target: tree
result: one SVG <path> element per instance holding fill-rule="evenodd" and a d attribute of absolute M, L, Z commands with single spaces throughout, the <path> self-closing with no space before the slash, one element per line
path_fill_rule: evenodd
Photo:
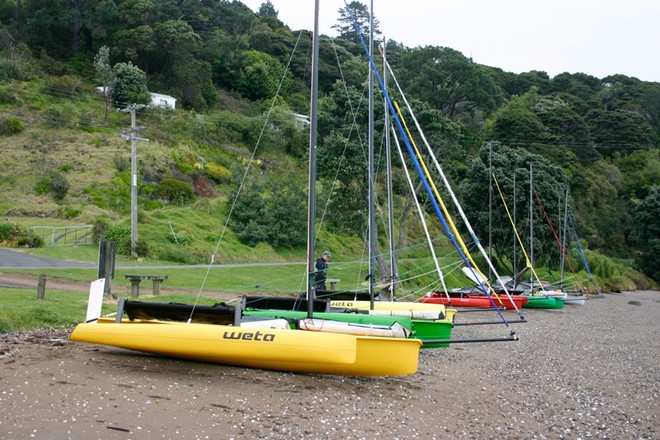
<path fill-rule="evenodd" d="M 449 48 L 428 46 L 423 48 L 410 49 L 403 52 L 394 69 L 400 71 L 399 80 L 404 90 L 421 101 L 426 101 L 433 107 L 441 111 L 444 116 L 469 122 L 476 127 L 480 125 L 482 116 L 489 114 L 502 104 L 504 97 L 503 90 L 498 86 L 487 70 L 482 68 L 459 52 Z"/>
<path fill-rule="evenodd" d="M 245 53 L 249 47 L 246 41 L 240 38 L 234 38 L 229 34 L 221 30 L 215 30 L 208 38 L 201 52 L 201 58 L 211 66 L 211 75 L 213 83 L 219 86 L 231 90 L 237 87 L 242 67 L 245 62 Z"/>
<path fill-rule="evenodd" d="M 276 58 L 264 53 L 252 50 L 245 52 L 245 58 L 241 76 L 238 81 L 237 89 L 243 96 L 254 100 L 265 99 L 274 97 L 282 80 L 283 80 L 282 91 L 286 91 L 291 85 L 291 74 L 284 69 L 284 67 Z"/>
<path fill-rule="evenodd" d="M 591 134 L 596 145 L 602 147 L 603 151 L 611 156 L 615 151 L 628 150 L 634 147 L 647 146 L 651 146 L 656 144 L 654 131 L 646 118 L 638 112 L 626 110 L 612 110 L 592 109 L 585 117 L 591 131 Z"/>
<path fill-rule="evenodd" d="M 579 229 L 584 231 L 580 236 L 587 241 L 591 249 L 600 249 L 604 254 L 611 255 L 624 256 L 631 251 L 626 241 L 632 225 L 632 211 L 629 206 L 629 202 L 625 196 L 625 178 L 620 169 L 605 158 L 590 164 L 571 176 L 571 188 L 572 200 L 576 210 Z"/>
<path fill-rule="evenodd" d="M 118 10 L 120 20 L 125 23 L 130 27 L 136 27 L 142 25 L 149 25 L 155 22 L 157 19 L 156 1 L 152 0 L 127 0 L 120 3 Z"/>
<path fill-rule="evenodd" d="M 632 242 L 637 246 L 640 252 L 636 259 L 636 263 L 641 270 L 656 281 L 660 281 L 660 224 L 658 220 L 660 217 L 660 187 L 654 186 L 648 195 L 636 208 L 634 212 L 634 227 L 630 237 Z"/>
<path fill-rule="evenodd" d="M 144 72 L 129 61 L 128 63 L 116 63 L 112 70 L 113 78 L 111 85 L 111 94 L 113 103 L 120 106 L 130 104 L 146 104 L 150 102 L 151 98 L 146 83 L 146 76 Z"/>
<path fill-rule="evenodd" d="M 532 154 L 525 150 L 506 147 L 497 142 L 483 144 L 477 156 L 469 162 L 468 178 L 463 181 L 458 190 L 464 211 L 471 214 L 469 219 L 477 235 L 483 243 L 489 235 L 489 216 L 487 208 L 491 157 L 490 152 L 492 147 L 492 171 L 499 184 L 510 213 L 516 208 L 516 228 L 521 236 L 527 252 L 529 249 L 529 220 L 530 216 L 529 183 L 529 164 L 532 163 L 533 189 L 540 197 L 555 228 L 559 223 L 558 214 L 558 195 L 564 195 L 568 185 L 568 179 L 562 170 L 541 156 Z M 512 260 L 515 237 L 512 225 L 496 186 L 493 183 L 492 227 L 491 231 L 494 255 L 494 259 L 513 274 L 517 274 L 525 269 L 525 260 L 518 246 L 517 261 Z M 534 244 L 534 263 L 559 261 L 559 249 L 535 199 L 533 196 Z"/>
<path fill-rule="evenodd" d="M 108 115 L 108 111 L 110 104 L 110 84 L 113 78 L 112 71 L 109 60 L 109 48 L 106 46 L 102 46 L 98 52 L 94 59 L 94 65 L 96 70 L 97 78 L 101 82 L 103 89 L 103 93 L 105 104 L 104 122 L 107 122 Z"/>
<path fill-rule="evenodd" d="M 360 39 L 355 30 L 353 18 L 357 26 L 366 42 L 370 34 L 370 14 L 367 6 L 358 1 L 353 1 L 349 3 L 347 8 L 340 8 L 338 11 L 339 15 L 338 24 L 332 26 L 339 34 L 339 38 L 358 44 L 360 43 Z M 379 28 L 379 22 L 374 13 L 373 22 L 374 37 L 381 35 Z"/>
<path fill-rule="evenodd" d="M 289 248 L 296 248 L 306 243 L 306 200 L 304 188 L 297 176 L 289 175 L 287 176 L 269 176 L 262 181 L 256 180 L 244 187 L 240 196 L 236 201 L 231 221 L 231 227 L 241 242 L 250 246 L 255 246 L 261 242 L 269 244 L 276 249 Z"/>
<path fill-rule="evenodd" d="M 260 17 L 272 17 L 277 18 L 278 16 L 278 12 L 275 8 L 273 4 L 270 0 L 267 0 L 267 1 L 261 4 L 257 14 Z"/>

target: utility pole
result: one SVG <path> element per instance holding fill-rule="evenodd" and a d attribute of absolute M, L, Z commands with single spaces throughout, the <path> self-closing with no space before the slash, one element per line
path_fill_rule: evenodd
<path fill-rule="evenodd" d="M 146 106 L 142 104 L 131 104 L 127 108 L 119 110 L 126 113 L 131 112 L 131 128 L 127 130 L 122 130 L 122 136 L 126 139 L 131 141 L 131 238 L 130 242 L 131 248 L 131 255 L 138 258 L 137 250 L 138 234 L 137 223 L 138 223 L 137 212 L 137 141 L 147 141 L 149 139 L 137 137 L 136 134 L 145 128 L 136 125 L 136 111 Z"/>

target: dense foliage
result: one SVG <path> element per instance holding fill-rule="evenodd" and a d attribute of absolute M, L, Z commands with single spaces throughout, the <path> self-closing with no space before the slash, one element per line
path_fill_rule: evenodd
<path fill-rule="evenodd" d="M 147 90 L 174 95 L 181 113 L 151 119 L 152 138 L 175 149 L 166 165 L 139 164 L 145 195 L 177 204 L 191 203 L 196 196 L 209 197 L 234 193 L 249 150 L 259 143 L 261 160 L 275 164 L 282 155 L 295 158 L 298 174 L 304 174 L 308 133 L 295 125 L 291 113 L 309 113 L 310 32 L 294 32 L 277 18 L 277 2 L 266 1 L 256 14 L 237 0 L 178 1 L 95 0 L 87 1 L 0 0 L 0 52 L 0 136 L 20 136 L 31 127 L 20 111 L 11 110 L 28 103 L 39 110 L 42 123 L 50 129 L 66 127 L 91 130 L 101 122 L 78 108 L 89 84 L 112 88 L 112 106 L 149 101 Z M 516 204 L 520 218 L 528 215 L 529 163 L 533 163 L 535 188 L 553 221 L 559 223 L 560 201 L 567 189 L 570 195 L 569 207 L 585 245 L 613 257 L 638 260 L 637 264 L 657 279 L 658 231 L 652 223 L 660 177 L 660 84 L 620 75 L 597 78 L 585 73 L 563 73 L 552 78 L 538 71 L 515 74 L 476 63 L 451 47 L 409 47 L 391 40 L 387 45 L 388 58 L 426 136 L 482 238 L 488 236 L 487 203 L 491 164 L 509 204 L 513 204 L 513 175 L 516 179 Z M 366 211 L 366 63 L 347 9 L 339 10 L 338 39 L 321 39 L 320 55 L 319 176 L 327 201 L 327 225 L 347 233 L 364 236 Z M 246 197 L 237 204 L 231 224 L 242 242 L 253 244 L 265 241 L 276 247 L 301 246 L 299 215 L 305 204 L 302 181 L 281 172 L 260 178 L 246 187 Z M 129 189 L 126 171 L 119 170 L 112 183 L 90 182 L 81 192 L 98 208 L 126 213 Z M 492 243 L 502 264 L 521 267 L 511 254 L 512 233 L 497 201 Z M 558 257 L 542 215 L 536 211 L 534 246 L 541 261 L 549 263 Z M 30 189 L 63 202 L 70 192 L 65 179 L 41 170 L 45 177 Z M 399 207 L 400 234 L 404 234 L 409 206 L 408 192 L 399 162 L 395 158 L 394 185 Z M 34 104 L 11 83 L 32 80 L 43 84 L 43 93 L 62 101 Z M 377 170 L 385 168 L 382 149 L 383 108 L 376 107 Z M 368 13 L 362 2 L 349 3 L 360 28 L 368 35 Z M 144 196 L 140 204 L 149 207 L 152 201 Z M 189 155 L 178 154 L 178 149 L 193 149 Z M 374 20 L 374 33 L 379 36 L 378 21 Z M 293 183 L 274 182 L 276 176 Z M 184 187 L 165 178 L 186 182 Z"/>

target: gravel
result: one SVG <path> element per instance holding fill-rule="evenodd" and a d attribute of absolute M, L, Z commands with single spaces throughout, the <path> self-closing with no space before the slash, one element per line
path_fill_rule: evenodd
<path fill-rule="evenodd" d="M 0 335 L 0 438 L 54 439 L 170 439 L 292 439 L 660 439 L 659 377 L 660 361 L 659 292 L 639 291 L 605 295 L 604 299 L 591 299 L 583 306 L 567 306 L 562 310 L 523 310 L 524 322 L 513 312 L 506 313 L 519 342 L 458 343 L 446 348 L 421 350 L 418 373 L 403 377 L 365 378 L 295 374 L 238 368 L 161 358 L 113 348 L 70 342 L 66 330 L 48 330 Z M 455 326 L 453 338 L 508 336 L 509 332 L 503 325 Z M 495 318 L 493 312 L 459 313 L 456 321 L 474 323 Z"/>

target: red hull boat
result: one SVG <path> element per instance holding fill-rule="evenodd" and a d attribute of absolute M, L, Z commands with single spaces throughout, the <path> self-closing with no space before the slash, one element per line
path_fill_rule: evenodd
<path fill-rule="evenodd" d="M 421 302 L 439 304 L 454 307 L 493 307 L 494 305 L 508 309 L 521 309 L 528 300 L 526 296 L 512 296 L 509 298 L 504 295 L 492 296 L 492 301 L 484 295 L 470 295 L 459 297 L 448 297 L 440 293 L 433 292 L 429 296 L 425 296 L 420 299 Z"/>

